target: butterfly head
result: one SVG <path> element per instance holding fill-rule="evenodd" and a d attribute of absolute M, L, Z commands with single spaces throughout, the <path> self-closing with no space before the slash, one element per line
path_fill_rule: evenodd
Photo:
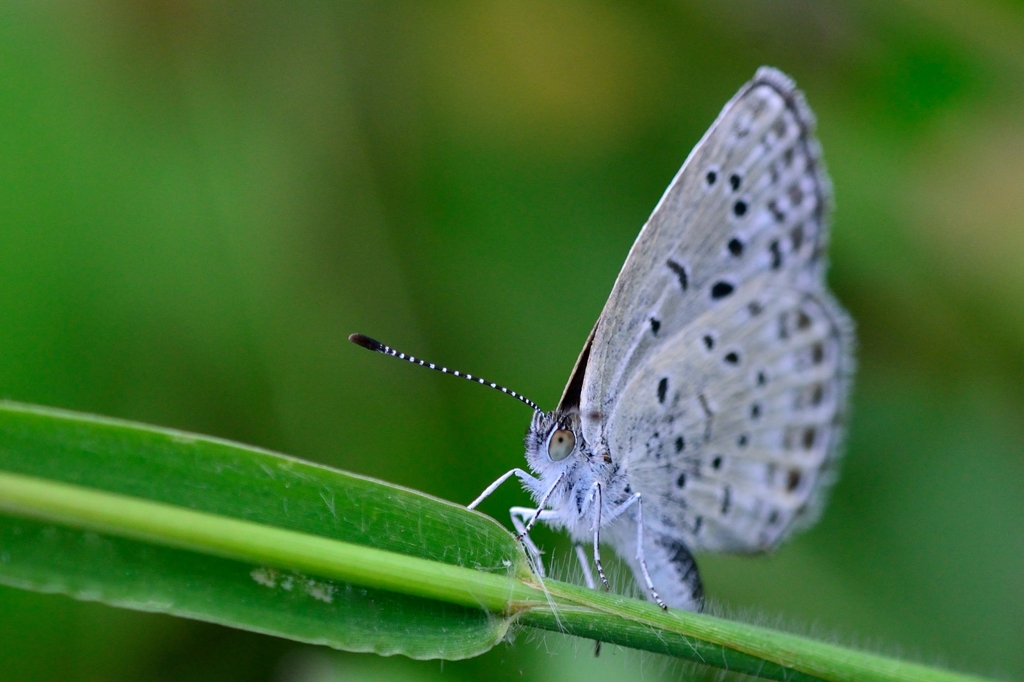
<path fill-rule="evenodd" d="M 590 453 L 582 434 L 582 427 L 579 412 L 575 407 L 567 410 L 559 410 L 535 413 L 525 439 L 527 461 L 535 471 L 542 472 L 569 468 L 584 460 L 590 459 Z"/>

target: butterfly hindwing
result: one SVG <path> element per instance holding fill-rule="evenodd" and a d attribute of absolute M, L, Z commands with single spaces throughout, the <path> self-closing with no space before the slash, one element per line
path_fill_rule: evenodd
<path fill-rule="evenodd" d="M 845 316 L 827 295 L 806 293 L 793 288 L 774 288 L 756 278 L 738 297 L 703 315 L 660 347 L 626 385 L 611 419 L 608 444 L 611 452 L 623 453 L 623 462 L 634 489 L 650 500 L 645 524 L 657 533 L 681 539 L 693 550 L 745 552 L 772 549 L 796 527 L 813 521 L 832 476 L 834 461 L 842 437 L 849 364 L 849 327 Z"/>

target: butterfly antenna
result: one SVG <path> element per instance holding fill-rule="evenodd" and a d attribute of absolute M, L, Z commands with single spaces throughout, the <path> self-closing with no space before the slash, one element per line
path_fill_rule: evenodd
<path fill-rule="evenodd" d="M 425 361 L 398 351 L 376 340 L 361 334 L 356 333 L 349 336 L 349 341 L 369 350 L 405 360 L 414 364 L 481 384 L 500 391 L 522 402 L 530 407 L 536 412 L 542 412 L 535 402 L 512 390 L 480 377 L 454 370 Z"/>

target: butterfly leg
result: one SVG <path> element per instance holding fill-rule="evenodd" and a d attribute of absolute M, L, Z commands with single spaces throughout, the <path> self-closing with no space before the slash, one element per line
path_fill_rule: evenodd
<path fill-rule="evenodd" d="M 610 511 L 607 515 L 606 523 L 613 520 L 635 505 L 636 509 L 637 533 L 637 551 L 636 558 L 639 564 L 644 581 L 654 601 L 664 609 L 668 608 L 655 589 L 648 569 L 644 551 L 643 514 L 642 497 L 640 493 L 636 493 L 624 502 Z"/>
<path fill-rule="evenodd" d="M 539 515 L 537 509 L 522 507 L 513 507 L 509 510 L 513 525 L 517 532 L 517 536 L 526 548 L 534 567 L 534 571 L 542 578 L 546 576 L 540 550 L 529 536 L 529 528 L 526 523 L 526 519 L 547 521 L 558 516 L 551 510 L 540 510 Z"/>
<path fill-rule="evenodd" d="M 467 509 L 474 509 L 485 499 L 489 496 L 506 481 L 513 476 L 517 476 L 522 481 L 532 486 L 539 486 L 539 480 L 528 472 L 518 468 L 514 468 L 504 474 L 487 487 L 477 498 L 467 505 Z"/>
<path fill-rule="evenodd" d="M 654 601 L 664 610 L 668 611 L 668 606 L 660 597 L 654 587 L 652 578 L 647 566 L 644 549 L 644 538 L 643 531 L 644 527 L 643 518 L 643 509 L 641 496 L 638 492 L 635 496 L 637 507 L 637 551 L 636 558 L 640 566 L 643 577 L 647 587 Z"/>
<path fill-rule="evenodd" d="M 546 504 L 563 479 L 564 474 L 558 477 L 552 486 L 548 489 L 540 500 L 537 508 L 516 507 L 510 508 L 510 516 L 517 533 L 517 537 L 525 546 L 538 575 L 544 577 L 545 573 L 540 551 L 529 536 L 529 531 L 538 520 L 547 520 L 557 517 L 555 512 L 545 509 Z M 491 494 L 502 484 L 513 476 L 517 476 L 527 487 L 536 490 L 541 484 L 539 480 L 531 474 L 519 468 L 515 468 L 507 472 L 492 483 L 474 500 L 466 508 L 473 509 Z M 528 517 L 530 521 L 524 522 Z"/>
<path fill-rule="evenodd" d="M 600 531 L 602 524 L 602 509 L 603 505 L 602 492 L 602 487 L 599 482 L 595 482 L 587 499 L 587 504 L 592 506 L 594 510 L 593 533 L 593 556 L 598 575 L 606 590 L 610 590 L 610 585 L 603 568 L 603 565 L 600 554 Z"/>

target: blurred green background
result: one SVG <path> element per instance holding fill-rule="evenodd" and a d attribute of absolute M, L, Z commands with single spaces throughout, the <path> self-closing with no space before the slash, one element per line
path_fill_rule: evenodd
<path fill-rule="evenodd" d="M 760 64 L 776 65 L 796 78 L 818 116 L 820 136 L 837 191 L 830 282 L 859 323 L 859 367 L 845 472 L 819 525 L 766 559 L 704 557 L 701 563 L 708 592 L 720 611 L 882 651 L 999 677 L 1024 677 L 1024 3 L 913 0 L 678 2 L 241 3 L 107 0 L 77 3 L 11 3 L 0 6 L 0 396 L 166 425 L 257 444 L 466 502 L 506 469 L 520 464 L 528 409 L 494 393 L 361 351 L 344 340 L 354 330 L 377 336 L 403 350 L 505 383 L 551 408 L 639 228 L 683 160 L 723 105 Z M 477 660 L 441 663 L 341 654 L 200 623 L 0 588 L 0 675 L 6 680 L 170 680 L 501 679 L 534 680 L 673 679 L 702 674 L 656 658 L 607 649 L 596 661 L 588 643 L 526 633 Z M 496 517 L 525 497 L 510 484 L 484 505 Z M 557 535 L 539 538 L 564 558 Z"/>

